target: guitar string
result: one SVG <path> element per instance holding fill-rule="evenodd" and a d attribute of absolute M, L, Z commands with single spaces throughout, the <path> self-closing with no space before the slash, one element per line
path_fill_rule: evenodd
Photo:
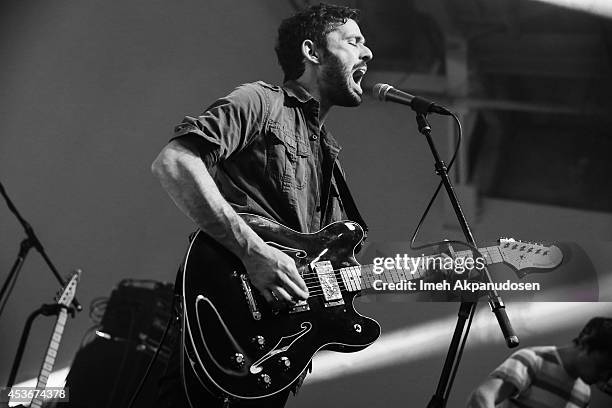
<path fill-rule="evenodd" d="M 338 284 L 339 290 L 347 292 L 358 291 L 370 288 L 373 281 L 365 279 L 361 276 L 357 276 L 360 278 L 356 281 L 352 282 L 353 287 L 358 288 L 350 291 L 347 285 L 346 280 L 342 275 L 329 271 L 318 274 L 314 273 L 310 273 L 307 275 L 318 275 L 313 277 L 310 277 L 304 280 L 309 291 L 309 296 L 319 296 L 325 293 L 318 278 L 325 275 L 334 275 Z M 402 278 L 398 273 L 397 278 L 400 278 L 400 282 L 403 280 L 407 281 L 420 279 L 424 276 L 413 276 L 409 279 L 401 279 Z M 390 281 L 393 283 L 397 283 L 396 277 L 390 276 Z M 388 284 L 389 280 L 386 275 L 382 275 L 383 279 Z"/>
<path fill-rule="evenodd" d="M 353 265 L 332 270 L 328 272 L 342 272 L 347 270 L 351 268 L 368 269 L 372 269 L 373 264 L 367 264 L 363 265 L 359 264 L 360 265 Z M 487 253 L 487 258 L 491 258 L 490 262 L 492 262 L 493 256 L 489 252 L 489 246 L 484 248 L 479 248 L 480 252 Z M 461 257 L 469 251 L 457 251 L 455 253 L 456 257 Z M 412 268 L 390 268 L 397 270 L 409 270 Z M 309 274 L 313 275 L 318 274 L 315 272 L 309 272 L 302 275 L 305 276 Z M 442 258 L 435 255 L 429 255 L 425 257 Z M 415 268 L 417 269 L 422 269 L 422 263 L 417 263 L 420 265 Z M 408 259 L 422 259 L 423 257 L 412 257 Z M 493 248 L 498 248 L 496 247 L 490 247 Z M 327 271 L 323 273 L 328 273 Z"/>
<path fill-rule="evenodd" d="M 354 271 L 350 271 L 351 268 L 358 268 L 360 272 L 365 269 L 366 273 L 374 273 L 370 271 L 374 265 L 372 264 L 367 264 L 365 265 L 354 265 L 319 273 L 315 272 L 308 272 L 303 274 L 301 278 L 311 277 L 315 278 L 329 274 L 334 274 L 337 272 L 342 273 L 344 272 L 353 274 L 353 276 L 362 276 Z M 414 276 L 416 274 L 423 271 L 424 272 L 430 270 L 422 266 L 424 265 L 420 265 L 413 269 L 414 271 L 409 268 L 392 268 L 398 273 L 405 273 L 407 272 Z M 486 252 L 489 258 L 491 259 L 490 248 L 497 248 L 495 247 L 486 247 L 484 248 L 480 248 L 480 252 Z M 457 256 L 461 256 L 469 251 L 457 251 L 456 254 Z M 412 257 L 409 259 L 417 259 L 423 257 Z M 493 261 L 489 260 L 488 265 Z M 437 255 L 429 255 L 434 257 Z"/>
<path fill-rule="evenodd" d="M 311 279 L 305 280 L 306 285 L 309 289 L 312 287 L 316 287 L 321 285 L 319 280 L 316 278 Z M 337 279 L 338 283 L 346 285 L 346 283 L 344 279 Z M 367 279 L 361 279 L 361 278 L 357 280 L 354 280 L 355 283 L 359 281 L 362 282 L 367 281 Z M 389 282 L 389 280 L 385 279 L 384 280 L 385 282 Z M 395 282 L 395 280 L 391 280 L 391 282 Z M 412 278 L 415 279 L 419 279 L 417 278 Z M 402 279 L 405 280 L 409 280 L 407 279 Z M 400 281 L 402 280 L 401 278 Z"/>
<path fill-rule="evenodd" d="M 334 276 L 342 281 L 347 280 L 345 279 L 351 280 L 351 276 L 345 278 L 336 274 L 328 273 L 323 273 L 321 274 L 312 274 L 315 276 L 307 276 L 303 275 L 302 277 L 305 283 L 318 282 L 320 277 L 329 276 Z M 411 272 L 410 276 L 402 275 L 398 273 L 397 276 L 400 280 L 410 280 L 422 278 L 423 276 L 416 273 L 412 274 Z M 352 277 L 358 280 L 362 280 L 367 279 L 373 275 L 364 275 L 366 276 L 358 275 L 353 275 Z M 381 279 L 379 280 L 389 281 L 388 277 L 391 278 L 391 281 L 395 282 L 396 280 L 394 276 L 380 275 Z"/>
<path fill-rule="evenodd" d="M 328 274 L 332 274 L 338 272 L 340 273 L 345 272 L 352 273 L 348 269 L 355 268 L 359 268 L 359 271 L 366 269 L 366 272 L 374 266 L 373 264 L 367 264 L 363 265 L 359 264 L 360 265 L 353 265 L 319 273 L 315 272 L 308 272 L 301 275 L 303 278 L 307 276 L 311 276 L 316 277 Z M 426 270 L 428 269 L 421 266 L 417 266 L 414 273 L 411 270 L 411 268 L 390 268 L 396 271 L 407 271 L 413 275 L 420 270 Z M 460 256 L 469 251 L 457 251 L 456 255 Z M 482 252 L 488 252 L 489 246 L 484 248 L 478 248 Z M 409 259 L 419 259 L 424 257 L 412 257 Z M 436 257 L 436 255 L 428 255 L 432 257 Z M 498 248 L 496 247 L 490 247 L 493 248 Z"/>
<path fill-rule="evenodd" d="M 305 273 L 301 276 L 304 280 L 311 279 L 315 279 L 321 276 L 326 276 L 330 275 L 337 276 L 342 274 L 344 272 L 337 273 L 330 271 L 331 272 L 311 273 Z M 355 277 L 370 276 L 378 276 L 385 277 L 389 274 L 377 274 L 373 272 L 364 274 L 358 274 L 360 273 L 345 271 L 350 275 Z M 402 274 L 409 274 L 413 276 L 417 274 L 419 271 L 412 272 L 407 270 L 398 269 L 394 271 L 398 276 Z"/>
<path fill-rule="evenodd" d="M 363 279 L 363 276 L 360 272 L 365 268 L 368 273 L 367 269 L 372 267 L 373 265 L 370 264 L 366 265 L 354 265 L 324 272 L 308 272 L 301 275 L 304 280 L 309 291 L 309 296 L 320 296 L 325 294 L 318 279 L 322 276 L 332 276 L 336 277 L 339 289 L 346 292 L 350 292 L 344 279 L 341 274 L 344 272 L 352 274 L 352 277 L 359 278 L 360 286 L 356 281 L 352 282 L 355 287 L 362 286 L 354 291 L 362 290 L 368 287 L 371 283 Z M 427 268 L 416 267 L 414 272 L 409 269 L 395 268 L 397 276 L 400 280 L 410 280 L 422 278 L 422 276 L 413 276 L 421 271 L 427 271 Z M 411 274 L 410 279 L 401 279 L 400 273 L 405 273 L 407 272 Z M 385 274 L 380 274 L 381 278 L 388 282 L 387 275 Z M 350 271 L 351 268 L 358 268 L 358 271 Z M 395 282 L 394 276 L 391 276 L 391 281 Z"/>
<path fill-rule="evenodd" d="M 302 278 L 311 277 L 317 278 L 319 276 L 332 275 L 330 274 L 338 275 L 335 273 L 348 273 L 354 276 L 363 276 L 359 273 L 365 269 L 366 274 L 372 274 L 381 276 L 385 276 L 385 273 L 377 274 L 372 271 L 372 265 L 355 265 L 353 266 L 345 267 L 324 272 L 307 272 L 302 275 L 301 274 Z M 423 272 L 429 271 L 429 268 L 426 268 L 422 266 L 418 266 L 413 270 L 410 268 L 397 268 L 387 269 L 387 273 L 389 272 L 393 273 L 394 272 L 398 274 L 403 273 L 405 274 L 408 273 L 414 276 L 416 274 Z M 358 268 L 358 271 L 351 271 L 350 268 Z M 488 262 L 487 265 L 491 264 L 493 262 Z"/>
<path fill-rule="evenodd" d="M 332 275 L 336 278 L 340 292 L 355 292 L 367 289 L 372 282 L 363 279 L 362 275 L 348 270 L 351 268 L 359 268 L 359 272 L 361 272 L 362 268 L 370 268 L 374 265 L 352 265 L 354 266 L 345 267 L 324 272 L 319 273 L 315 272 L 309 272 L 302 275 L 309 291 L 309 297 L 313 297 L 324 296 L 324 291 L 319 281 L 317 282 L 321 276 Z M 358 281 L 352 282 L 355 287 L 359 288 L 354 290 L 349 290 L 345 281 L 342 275 L 343 272 L 353 273 L 353 277 L 359 277 L 360 286 L 356 282 Z M 418 272 L 410 272 L 413 277 L 409 280 L 422 278 L 422 276 L 414 276 L 414 274 Z M 408 269 L 397 268 L 393 268 L 403 272 Z M 388 282 L 387 275 L 380 274 L 385 278 L 384 280 Z M 394 277 L 392 275 L 391 278 L 392 282 L 395 282 Z M 397 271 L 398 277 L 402 278 Z M 313 284 L 315 285 L 309 285 L 309 283 Z M 426 268 L 422 270 L 427 270 Z"/>

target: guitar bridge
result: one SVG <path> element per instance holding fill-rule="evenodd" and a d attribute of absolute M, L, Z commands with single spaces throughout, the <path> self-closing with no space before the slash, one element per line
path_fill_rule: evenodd
<path fill-rule="evenodd" d="M 240 277 L 243 290 L 249 309 L 255 321 L 261 319 L 261 313 L 258 308 L 249 282 L 246 274 L 242 274 Z"/>
<path fill-rule="evenodd" d="M 297 302 L 289 309 L 289 314 L 296 313 L 310 310 L 309 306 L 306 300 L 301 300 Z"/>
<path fill-rule="evenodd" d="M 323 293 L 325 301 L 325 307 L 329 307 L 343 305 L 344 302 L 340 288 L 334 272 L 333 267 L 330 261 L 320 261 L 312 263 L 312 267 L 317 274 Z"/>

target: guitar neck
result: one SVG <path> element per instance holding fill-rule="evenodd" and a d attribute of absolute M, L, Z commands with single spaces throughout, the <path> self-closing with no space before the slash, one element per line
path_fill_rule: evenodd
<path fill-rule="evenodd" d="M 40 390 L 44 389 L 47 385 L 48 379 L 52 372 L 61 339 L 67 319 L 68 314 L 65 308 L 62 308 L 58 315 L 52 335 L 49 341 L 45 358 L 42 364 L 37 381 L 36 388 Z M 41 398 L 34 398 L 29 406 L 32 408 L 40 408 L 43 402 Z"/>
<path fill-rule="evenodd" d="M 394 262 L 394 267 L 388 268 L 384 266 L 376 266 L 372 264 L 346 267 L 339 270 L 344 286 L 348 292 L 355 292 L 372 288 L 375 281 L 398 284 L 409 281 L 423 279 L 428 270 L 428 260 L 441 257 L 441 254 L 409 258 L 401 258 L 399 262 Z M 503 258 L 498 246 L 478 248 L 484 258 L 487 265 L 503 262 Z M 453 259 L 468 258 L 473 258 L 471 249 L 464 251 L 458 251 L 453 253 Z M 398 263 L 402 265 L 401 269 L 396 267 Z"/>

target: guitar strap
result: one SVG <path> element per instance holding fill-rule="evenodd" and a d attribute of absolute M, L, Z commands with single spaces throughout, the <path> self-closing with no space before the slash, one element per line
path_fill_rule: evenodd
<path fill-rule="evenodd" d="M 341 201 L 347 216 L 349 220 L 356 222 L 361 226 L 364 232 L 364 238 L 363 242 L 367 239 L 368 227 L 366 223 L 363 219 L 356 205 L 345 178 L 340 169 L 338 161 L 336 161 L 333 170 L 333 174 Z"/>

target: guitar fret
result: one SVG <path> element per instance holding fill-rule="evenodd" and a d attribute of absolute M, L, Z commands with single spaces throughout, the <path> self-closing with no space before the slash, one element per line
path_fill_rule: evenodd
<path fill-rule="evenodd" d="M 491 262 L 489 263 L 499 263 L 503 262 L 503 258 L 501 253 L 498 247 L 494 246 L 492 247 L 487 248 L 487 253 L 489 254 Z"/>
<path fill-rule="evenodd" d="M 340 270 L 340 274 L 345 287 L 349 290 L 352 290 L 353 282 L 353 277 L 350 272 L 351 272 L 349 268 L 341 268 Z"/>
<path fill-rule="evenodd" d="M 360 266 L 356 266 L 355 269 L 357 273 L 355 282 L 356 284 L 356 290 L 363 290 L 364 288 L 363 275 L 364 267 Z M 367 273 L 367 269 L 366 267 L 366 271 Z"/>
<path fill-rule="evenodd" d="M 416 267 L 413 276 L 415 276 L 417 278 L 421 278 L 424 276 L 426 271 L 424 266 L 422 262 L 419 262 Z"/>
<path fill-rule="evenodd" d="M 350 275 L 349 276 L 349 285 L 345 285 L 350 288 L 351 291 L 355 291 L 358 290 L 358 286 L 359 272 L 355 267 L 349 267 L 348 266 L 347 271 Z"/>
<path fill-rule="evenodd" d="M 358 266 L 350 266 L 352 267 L 341 268 L 340 271 L 341 277 L 346 289 L 349 291 L 357 291 L 361 289 L 361 268 Z"/>

